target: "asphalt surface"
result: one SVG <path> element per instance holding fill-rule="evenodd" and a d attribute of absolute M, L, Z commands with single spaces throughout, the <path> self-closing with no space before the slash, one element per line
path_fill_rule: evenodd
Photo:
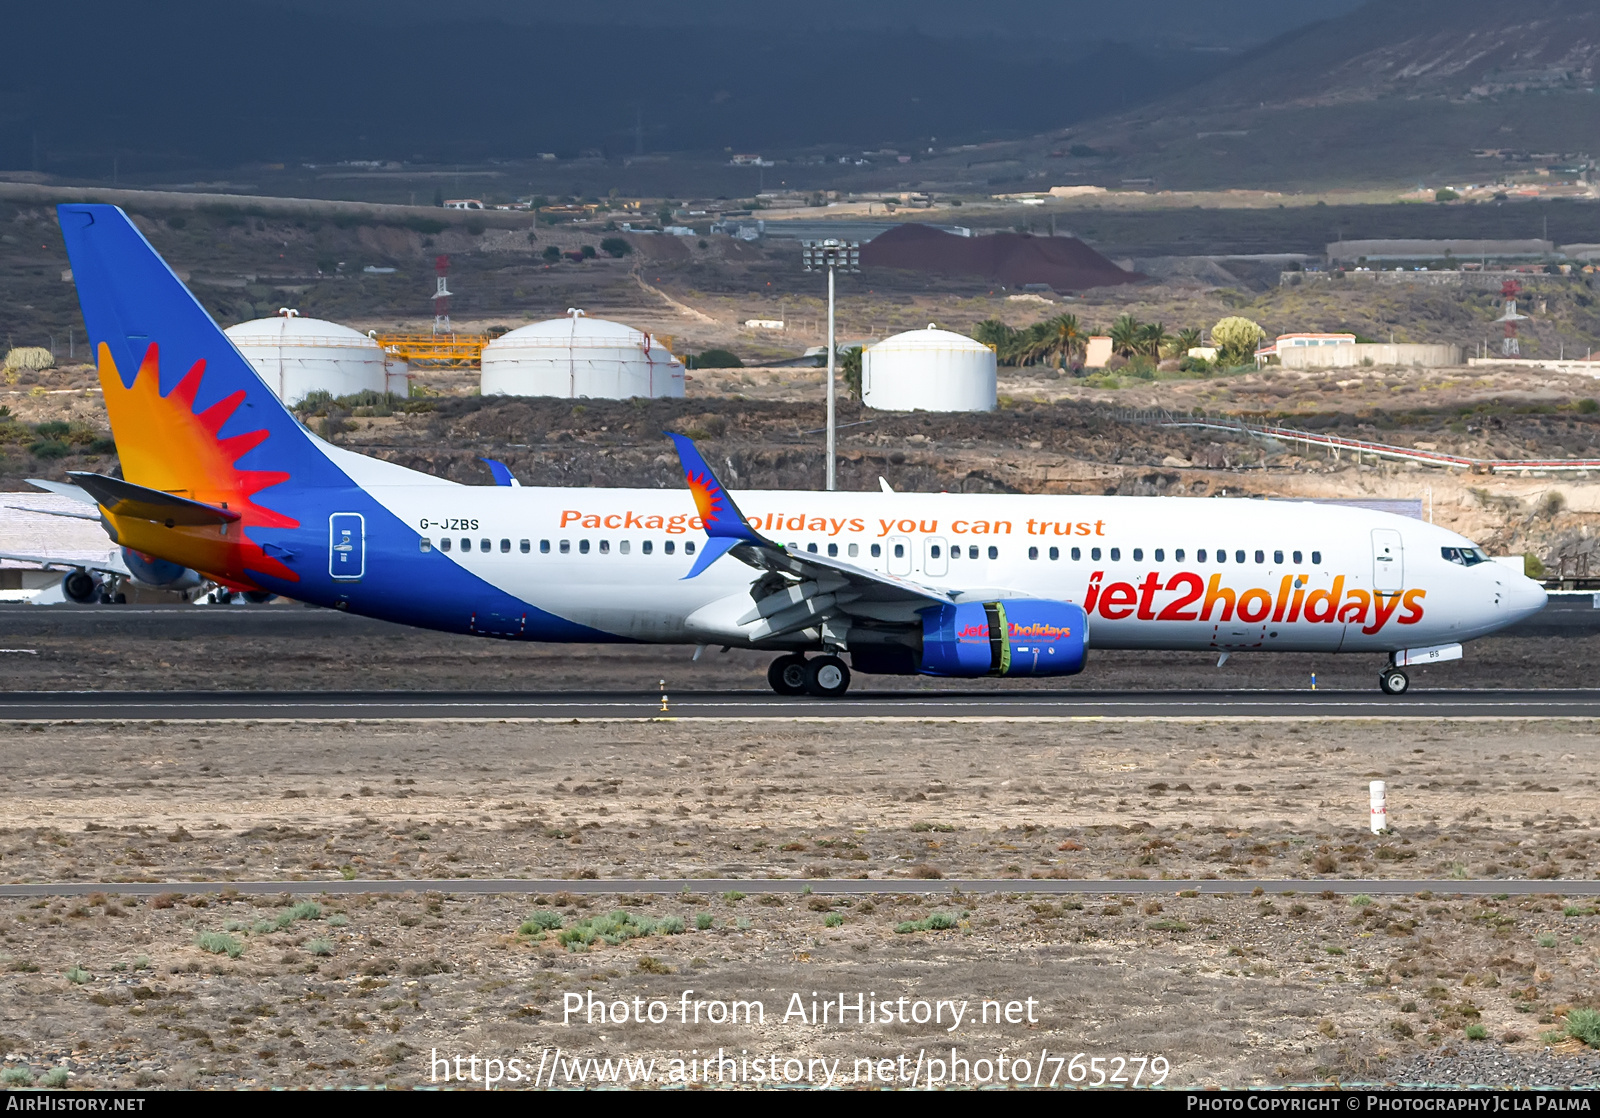
<path fill-rule="evenodd" d="M 975 692 L 853 692 L 837 701 L 786 697 L 759 691 L 688 692 L 670 695 L 615 692 L 95 692 L 0 692 L 0 720 L 248 720 L 513 719 L 555 720 L 592 719 L 653 720 L 937 719 L 1214 718 L 1489 719 L 1600 717 L 1600 690 L 1496 691 L 1427 691 L 1392 698 L 1374 690 L 1370 692 L 1314 691 L 1105 692 L 1101 691 Z"/>
<path fill-rule="evenodd" d="M 375 894 L 431 891 L 458 894 L 534 894 L 564 892 L 582 895 L 652 894 L 723 892 L 846 895 L 980 893 L 1131 895 L 1171 895 L 1190 890 L 1209 895 L 1302 894 L 1313 893 L 1407 895 L 1428 892 L 1441 896 L 1600 896 L 1600 880 L 1320 879 L 1171 879 L 1165 880 L 1101 879 L 783 879 L 741 878 L 611 879 L 443 879 L 120 882 L 51 882 L 0 884 L 0 897 L 80 896 L 97 892 L 134 896 L 215 893 L 231 890 L 241 894 Z"/>

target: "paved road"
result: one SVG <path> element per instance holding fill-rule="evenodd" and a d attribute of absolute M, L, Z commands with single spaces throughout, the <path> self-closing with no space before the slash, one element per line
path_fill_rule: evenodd
<path fill-rule="evenodd" d="M 563 892 L 586 895 L 703 893 L 736 890 L 748 894 L 810 892 L 835 895 L 1001 893 L 1124 895 L 1172 895 L 1189 890 L 1214 895 L 1314 893 L 1357 894 L 1519 895 L 1600 896 L 1600 880 L 1319 879 L 1175 880 L 1023 879 L 817 879 L 679 878 L 675 879 L 446 879 L 129 882 L 52 882 L 0 884 L 0 897 L 80 896 L 98 892 L 136 896 L 211 893 L 233 890 L 242 894 L 364 894 L 433 891 L 458 894 L 533 894 Z"/>
<path fill-rule="evenodd" d="M 1002 692 L 879 692 L 863 689 L 837 701 L 781 697 L 765 691 L 680 692 L 669 696 L 664 714 L 660 694 L 612 692 L 0 692 L 0 720 L 373 719 L 827 719 L 1292 718 L 1427 719 L 1600 718 L 1600 690 L 1495 691 L 1430 691 L 1389 698 L 1375 691 L 1263 691 L 1118 692 L 1053 690 Z"/>

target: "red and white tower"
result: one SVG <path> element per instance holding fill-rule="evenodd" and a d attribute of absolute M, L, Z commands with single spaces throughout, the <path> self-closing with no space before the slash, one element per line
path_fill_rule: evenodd
<path fill-rule="evenodd" d="M 1529 320 L 1527 315 L 1518 314 L 1516 296 L 1521 292 L 1520 284 L 1515 280 L 1507 280 L 1503 283 L 1501 295 L 1505 299 L 1503 315 L 1495 321 L 1503 324 L 1502 356 L 1511 357 L 1520 356 L 1520 344 L 1518 336 L 1518 322 Z"/>
<path fill-rule="evenodd" d="M 449 266 L 449 257 L 445 255 L 438 255 L 435 262 L 436 278 L 436 290 L 433 298 L 435 315 L 433 331 L 435 335 L 452 333 L 449 312 L 449 301 L 452 293 L 448 290 L 447 281 Z"/>

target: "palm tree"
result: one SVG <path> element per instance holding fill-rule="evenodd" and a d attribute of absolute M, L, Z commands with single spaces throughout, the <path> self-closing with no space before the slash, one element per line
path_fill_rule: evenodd
<path fill-rule="evenodd" d="M 1189 350 L 1203 346 L 1203 334 L 1201 330 L 1196 328 L 1186 328 L 1179 331 L 1175 338 L 1174 347 L 1179 357 L 1186 356 Z"/>
<path fill-rule="evenodd" d="M 1157 322 L 1144 325 L 1140 328 L 1138 335 L 1138 347 L 1140 352 L 1157 361 L 1161 359 L 1163 349 L 1169 345 L 1172 340 L 1171 336 L 1165 331 L 1163 324 Z"/>
<path fill-rule="evenodd" d="M 1047 322 L 1051 333 L 1049 355 L 1054 357 L 1057 367 L 1063 367 L 1075 353 L 1086 345 L 1086 336 L 1076 315 L 1065 313 Z"/>
<path fill-rule="evenodd" d="M 1143 326 L 1132 314 L 1124 314 L 1113 323 L 1109 333 L 1114 352 L 1125 357 L 1130 357 L 1139 352 Z"/>

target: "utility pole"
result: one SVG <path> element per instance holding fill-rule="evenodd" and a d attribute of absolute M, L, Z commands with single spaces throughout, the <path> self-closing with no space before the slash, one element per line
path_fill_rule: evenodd
<path fill-rule="evenodd" d="M 860 272 L 859 242 L 845 242 L 830 238 L 820 241 L 802 241 L 802 259 L 806 273 L 826 267 L 828 279 L 828 307 L 826 381 L 826 491 L 836 490 L 836 400 L 835 367 L 837 347 L 835 333 L 835 270 L 841 268 L 853 273 Z"/>

